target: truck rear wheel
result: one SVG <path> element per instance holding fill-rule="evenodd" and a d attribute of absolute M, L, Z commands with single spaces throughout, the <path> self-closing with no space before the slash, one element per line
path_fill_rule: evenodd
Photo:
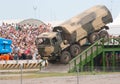
<path fill-rule="evenodd" d="M 107 41 L 109 39 L 109 35 L 107 31 L 103 30 L 99 33 L 100 38 L 105 38 Z"/>
<path fill-rule="evenodd" d="M 71 58 L 71 54 L 67 51 L 63 51 L 61 57 L 60 58 L 60 62 L 64 64 L 67 64 L 69 62 Z"/>
<path fill-rule="evenodd" d="M 76 44 L 75 44 L 71 46 L 70 49 L 71 55 L 74 57 L 78 55 L 81 51 L 80 46 Z"/>
<path fill-rule="evenodd" d="M 90 34 L 89 39 L 88 37 L 89 42 L 93 44 L 94 43 L 98 40 L 99 40 L 99 36 L 97 32 L 93 32 L 95 33 Z"/>

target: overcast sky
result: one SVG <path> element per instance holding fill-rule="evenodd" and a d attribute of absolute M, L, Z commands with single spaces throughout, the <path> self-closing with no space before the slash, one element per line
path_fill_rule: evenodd
<path fill-rule="evenodd" d="M 43 21 L 49 21 L 60 20 L 64 20 L 68 19 L 73 16 L 78 14 L 79 13 L 80 13 L 86 9 L 87 9 L 95 5 L 100 4 L 106 5 L 110 10 L 114 18 L 120 13 L 120 0 L 0 0 L 0 20 L 7 19 L 23 19 L 32 18 L 36 18 Z"/>

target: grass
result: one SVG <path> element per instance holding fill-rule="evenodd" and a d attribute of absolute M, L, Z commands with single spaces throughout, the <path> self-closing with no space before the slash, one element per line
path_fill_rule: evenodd
<path fill-rule="evenodd" d="M 78 74 L 76 73 L 59 73 L 55 72 L 57 73 L 51 72 L 23 72 L 22 77 L 22 78 L 26 79 L 35 78 L 40 78 L 49 77 L 53 77 L 66 76 L 75 76 Z M 21 77 L 21 73 L 11 73 L 7 74 L 9 73 L 5 73 L 3 74 L 7 76 L 0 76 L 0 80 L 11 80 L 20 79 Z M 97 75 L 110 74 L 120 74 L 120 72 L 80 72 L 79 75 Z"/>

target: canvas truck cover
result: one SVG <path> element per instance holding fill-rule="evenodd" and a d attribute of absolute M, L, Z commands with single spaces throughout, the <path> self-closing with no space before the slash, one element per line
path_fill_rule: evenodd
<path fill-rule="evenodd" d="M 93 32 L 97 30 L 99 30 L 107 24 L 113 21 L 112 16 L 110 12 L 106 6 L 102 5 L 99 5 L 95 6 L 87 10 L 82 13 L 77 15 L 78 16 L 73 17 L 60 25 L 60 26 L 54 28 L 59 28 L 65 33 L 63 33 L 64 35 L 64 39 L 66 39 L 70 41 L 71 40 L 75 40 L 77 41 L 82 38 Z"/>

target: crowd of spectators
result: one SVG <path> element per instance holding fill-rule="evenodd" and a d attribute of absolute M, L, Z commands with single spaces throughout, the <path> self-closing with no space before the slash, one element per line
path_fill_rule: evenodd
<path fill-rule="evenodd" d="M 51 25 L 49 24 L 47 25 L 43 24 L 38 26 L 34 25 L 28 24 L 21 25 L 12 23 L 12 24 L 3 23 L 0 27 L 0 37 L 8 39 L 11 39 L 12 41 L 12 46 L 11 44 L 12 50 L 11 54 L 10 52 L 9 54 L 11 58 L 12 59 L 16 60 L 21 59 L 38 59 L 40 58 L 40 54 L 39 56 L 38 53 L 37 49 L 35 45 L 35 40 L 37 36 L 43 32 L 49 32 L 51 29 Z"/>

